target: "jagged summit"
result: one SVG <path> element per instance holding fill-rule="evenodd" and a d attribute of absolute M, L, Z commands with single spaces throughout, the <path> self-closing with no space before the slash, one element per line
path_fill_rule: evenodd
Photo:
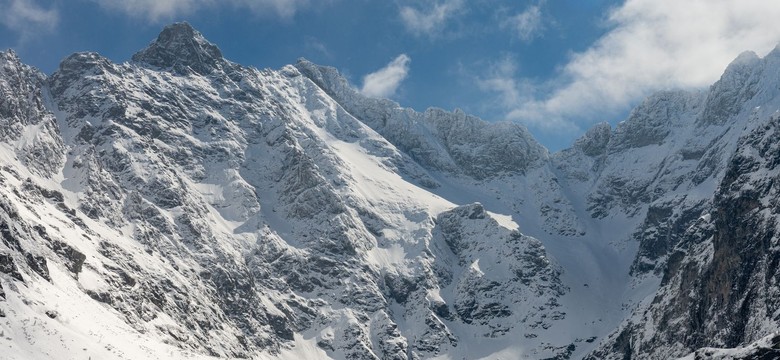
<path fill-rule="evenodd" d="M 14 50 L 12 49 L 8 49 L 4 51 L 0 51 L 0 59 L 7 60 L 16 59 L 14 60 L 19 60 L 18 56 Z"/>
<path fill-rule="evenodd" d="M 210 73 L 216 69 L 221 68 L 225 61 L 219 48 L 205 39 L 203 35 L 186 22 L 180 22 L 166 26 L 159 35 L 157 39 L 144 49 L 133 55 L 132 61 L 163 68 L 169 68 L 179 74 L 186 74 L 193 72 L 204 75 Z"/>
<path fill-rule="evenodd" d="M 295 66 L 299 71 L 332 97 L 352 115 L 382 135 L 400 149 L 408 153 L 412 158 L 430 169 L 452 173 L 464 174 L 479 179 L 485 179 L 509 173 L 523 173 L 544 163 L 549 155 L 548 150 L 535 139 L 522 124 L 507 122 L 488 122 L 457 109 L 453 111 L 432 107 L 422 112 L 418 112 L 387 99 L 377 99 L 364 96 L 356 89 L 333 67 L 318 65 L 300 57 Z"/>
<path fill-rule="evenodd" d="M 612 129 L 608 122 L 601 122 L 591 127 L 586 133 L 576 140 L 573 146 L 575 148 L 581 149 L 585 155 L 592 156 L 597 156 L 605 153 L 612 134 Z"/>

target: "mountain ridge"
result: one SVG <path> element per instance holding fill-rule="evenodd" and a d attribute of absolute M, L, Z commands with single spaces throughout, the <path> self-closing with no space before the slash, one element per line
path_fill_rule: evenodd
<path fill-rule="evenodd" d="M 719 245 L 708 234 L 728 234 L 728 220 L 712 223 L 714 210 L 740 203 L 739 175 L 763 191 L 766 224 L 772 223 L 771 140 L 774 109 L 780 108 L 776 86 L 780 65 L 771 57 L 742 56 L 708 92 L 661 92 L 648 98 L 617 127 L 597 123 L 568 149 L 550 154 L 522 125 L 488 123 L 459 111 L 429 110 L 420 113 L 387 100 L 362 97 L 336 70 L 303 60 L 278 70 L 260 70 L 228 62 L 217 48 L 185 22 L 171 25 L 130 61 L 118 65 L 95 53 L 77 53 L 63 60 L 59 69 L 48 77 L 24 64 L 11 52 L 0 53 L 1 120 L 4 124 L 0 196 L 0 281 L 6 322 L 0 322 L 12 357 L 44 359 L 55 353 L 113 358 L 184 357 L 337 358 L 386 359 L 530 357 L 535 358 L 639 358 L 684 355 L 701 347 L 746 345 L 777 330 L 766 310 L 734 315 L 750 327 L 719 321 L 682 329 L 714 329 L 713 341 L 670 336 L 681 329 L 664 325 L 700 321 L 679 304 L 696 304 L 693 309 L 709 309 L 708 298 L 686 298 L 681 284 L 694 265 L 712 279 L 735 279 L 754 294 L 752 305 L 770 298 L 772 285 L 738 277 L 741 267 L 721 267 L 734 261 Z M 764 265 L 745 269 L 749 279 L 772 275 L 777 253 L 769 246 L 759 248 Z M 768 224 L 756 236 L 776 241 Z M 739 216 L 754 222 L 752 209 Z M 94 321 L 84 321 L 85 314 L 99 314 Z"/>

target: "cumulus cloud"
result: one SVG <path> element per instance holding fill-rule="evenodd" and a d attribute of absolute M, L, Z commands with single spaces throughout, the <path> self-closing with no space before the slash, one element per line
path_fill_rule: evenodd
<path fill-rule="evenodd" d="M 403 80 L 407 77 L 409 69 L 410 57 L 405 54 L 401 54 L 382 69 L 367 75 L 363 78 L 363 85 L 360 91 L 363 95 L 371 97 L 381 97 L 385 98 L 393 96 Z"/>
<path fill-rule="evenodd" d="M 402 6 L 400 9 L 400 17 L 406 29 L 413 34 L 418 35 L 436 36 L 441 33 L 451 18 L 462 10 L 464 2 L 463 0 L 446 0 L 431 4 L 425 9 L 421 10 L 408 6 Z"/>
<path fill-rule="evenodd" d="M 516 15 L 508 17 L 501 23 L 501 27 L 510 29 L 513 35 L 524 42 L 529 42 L 541 35 L 541 34 L 544 29 L 542 18 L 541 4 L 537 5 L 532 5 L 522 12 Z"/>
<path fill-rule="evenodd" d="M 780 27 L 776 24 L 780 15 L 780 2 L 760 0 L 627 0 L 624 4 L 612 10 L 606 18 L 611 29 L 584 52 L 573 54 L 554 83 L 554 89 L 545 96 L 526 101 L 521 96 L 519 102 L 507 108 L 507 118 L 517 120 L 537 129 L 557 130 L 562 126 L 573 125 L 572 119 L 586 122 L 603 120 L 603 116 L 614 115 L 636 103 L 643 97 L 659 89 L 704 87 L 716 81 L 725 68 L 737 55 L 746 50 L 753 50 L 760 54 L 768 53 L 780 40 Z"/>
<path fill-rule="evenodd" d="M 121 12 L 134 17 L 141 18 L 154 22 L 213 8 L 221 6 L 229 6 L 246 9 L 256 14 L 263 15 L 272 14 L 285 19 L 291 18 L 300 9 L 310 5 L 309 0 L 189 0 L 92 0 L 105 9 Z"/>
<path fill-rule="evenodd" d="M 0 25 L 1 25 L 19 34 L 21 41 L 25 41 L 41 32 L 51 31 L 56 27 L 59 20 L 59 14 L 56 8 L 45 9 L 32 0 L 0 0 L 0 6 L 3 10 L 0 13 Z"/>

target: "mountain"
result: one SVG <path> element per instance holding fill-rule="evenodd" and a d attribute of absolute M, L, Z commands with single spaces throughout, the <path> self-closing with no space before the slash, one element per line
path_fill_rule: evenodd
<path fill-rule="evenodd" d="M 461 111 L 414 111 L 391 101 L 361 96 L 337 70 L 302 60 L 277 70 L 261 70 L 227 61 L 218 48 L 185 22 L 168 25 L 154 42 L 119 65 L 95 53 L 71 54 L 50 77 L 23 63 L 12 50 L 0 53 L 0 287 L 0 344 L 11 359 L 88 358 L 472 359 L 521 358 L 544 359 L 664 359 L 674 356 L 759 358 L 774 353 L 780 318 L 778 307 L 777 170 L 776 128 L 780 120 L 780 48 L 763 58 L 748 52 L 737 58 L 712 88 L 696 92 L 668 91 L 650 96 L 619 125 L 597 124 L 566 150 L 551 154 L 520 124 L 486 122 Z"/>

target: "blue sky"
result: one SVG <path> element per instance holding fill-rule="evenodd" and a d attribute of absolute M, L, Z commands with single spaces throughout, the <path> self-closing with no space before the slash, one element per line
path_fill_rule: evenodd
<path fill-rule="evenodd" d="M 763 56 L 780 41 L 780 2 L 761 0 L 311 0 L 0 0 L 0 48 L 13 48 L 25 62 L 52 74 L 61 59 L 76 51 L 95 51 L 120 63 L 152 41 L 166 23 L 186 20 L 221 48 L 227 58 L 244 65 L 278 68 L 304 57 L 316 63 L 337 67 L 365 95 L 388 97 L 420 111 L 432 105 L 450 110 L 459 108 L 490 121 L 508 120 L 523 123 L 551 150 L 563 149 L 595 122 L 607 121 L 615 125 L 644 97 L 655 91 L 673 88 L 703 88 L 716 81 L 729 62 L 744 50 L 752 50 Z"/>

